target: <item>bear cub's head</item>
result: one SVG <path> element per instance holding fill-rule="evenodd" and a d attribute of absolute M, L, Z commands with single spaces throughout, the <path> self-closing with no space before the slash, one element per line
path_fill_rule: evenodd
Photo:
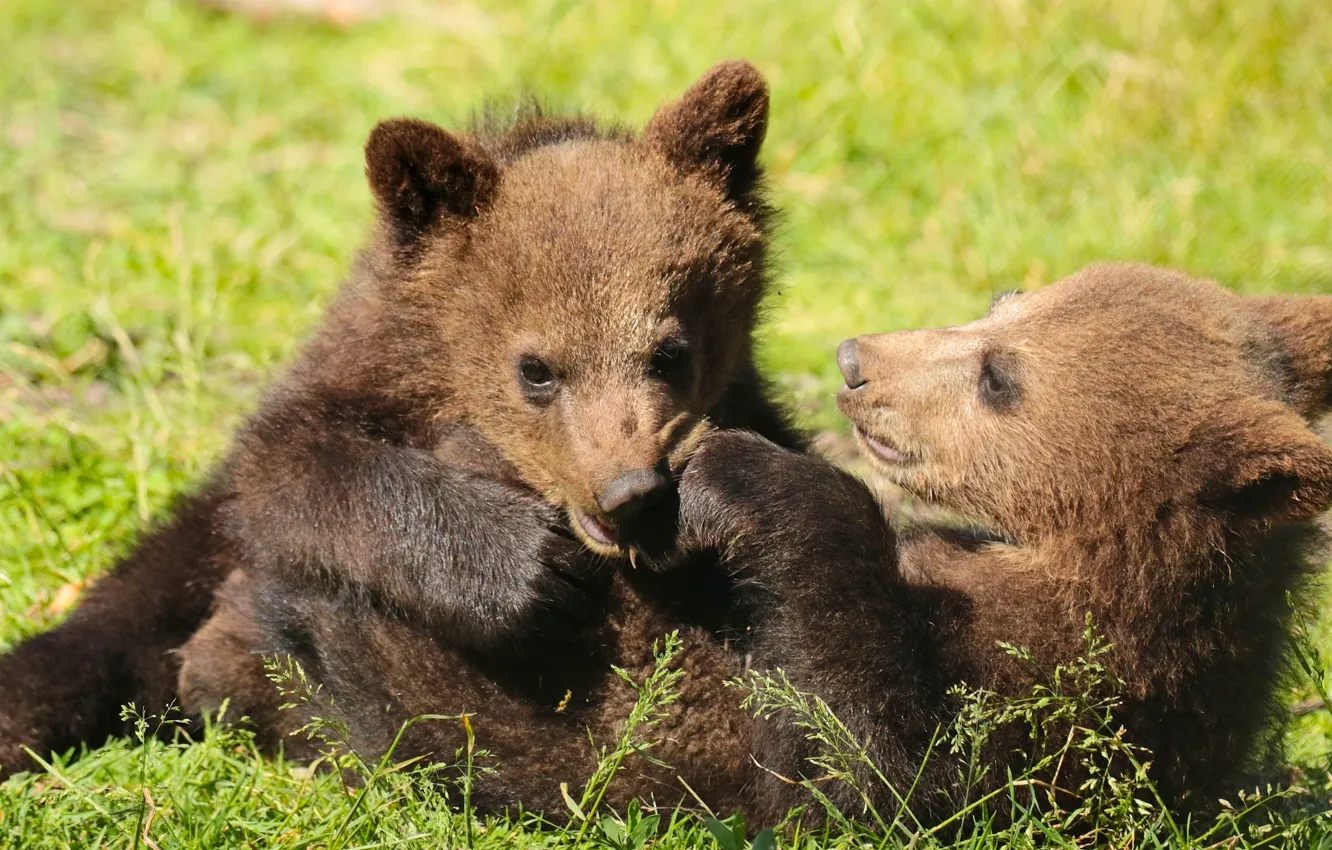
<path fill-rule="evenodd" d="M 1332 405 L 1332 297 L 1241 297 L 1208 280 L 1142 265 L 1094 265 L 1051 287 L 998 297 L 987 316 L 966 326 L 865 336 L 843 343 L 838 356 L 846 381 L 838 403 L 855 425 L 861 447 L 876 467 L 909 491 L 963 511 L 1020 540 L 1034 541 L 1068 531 L 1119 539 L 1147 528 L 1172 528 L 1172 538 L 1200 540 L 1311 518 L 1332 503 L 1332 453 L 1309 425 Z"/>
<path fill-rule="evenodd" d="M 366 147 L 367 175 L 379 212 L 378 262 L 389 269 L 373 275 L 385 316 L 400 326 L 407 381 L 437 419 L 471 426 L 500 451 L 522 481 L 568 513 L 571 527 L 592 550 L 615 557 L 633 545 L 634 521 L 673 492 L 673 478 L 731 384 L 752 378 L 751 337 L 764 288 L 767 208 L 757 159 L 769 117 L 767 85 L 758 72 L 744 61 L 716 65 L 677 101 L 660 108 L 640 135 L 599 128 L 588 119 L 527 116 L 505 130 L 458 135 L 412 118 L 384 121 L 373 130 Z"/>

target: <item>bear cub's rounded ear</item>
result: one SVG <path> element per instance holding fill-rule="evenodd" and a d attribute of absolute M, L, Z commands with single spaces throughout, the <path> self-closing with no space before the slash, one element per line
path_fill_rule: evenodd
<path fill-rule="evenodd" d="M 498 167 L 485 152 L 466 140 L 458 138 L 432 123 L 409 118 L 383 120 L 373 128 L 365 147 L 367 178 L 382 218 L 401 243 L 409 243 L 420 237 L 439 221 L 450 217 L 464 219 L 476 216 L 490 199 L 499 181 Z"/>
<path fill-rule="evenodd" d="M 1235 522 L 1274 525 L 1313 519 L 1332 507 L 1332 448 L 1322 442 L 1301 418 L 1282 404 L 1265 401 L 1238 404 L 1230 413 L 1209 424 L 1209 430 L 1229 432 L 1218 441 L 1207 440 L 1209 472 L 1203 493 L 1207 502 L 1224 510 Z"/>
<path fill-rule="evenodd" d="M 716 64 L 677 101 L 663 106 L 648 123 L 644 135 L 646 143 L 659 151 L 677 168 L 690 173 L 697 173 L 719 184 L 731 200 L 741 200 L 754 189 L 760 175 L 758 156 L 768 125 L 769 97 L 766 81 L 754 66 L 742 59 Z"/>
<path fill-rule="evenodd" d="M 1250 313 L 1257 316 L 1276 336 L 1281 347 L 1291 403 L 1306 417 L 1313 418 L 1332 410 L 1332 296 L 1249 296 L 1244 302 Z"/>

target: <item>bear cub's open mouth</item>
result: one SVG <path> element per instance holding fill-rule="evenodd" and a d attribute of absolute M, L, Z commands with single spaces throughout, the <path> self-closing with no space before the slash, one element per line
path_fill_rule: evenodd
<path fill-rule="evenodd" d="M 609 548 L 619 548 L 618 536 L 616 528 L 576 508 L 572 511 L 575 520 L 581 529 L 593 542 Z"/>
<path fill-rule="evenodd" d="M 658 496 L 648 505 L 623 518 L 599 517 L 576 507 L 570 507 L 571 520 L 589 548 L 601 555 L 617 558 L 628 558 L 636 567 L 645 565 L 655 568 L 662 568 L 673 562 L 677 543 L 679 501 L 678 490 L 673 486 Z"/>
<path fill-rule="evenodd" d="M 911 454 L 899 448 L 890 441 L 876 437 L 860 427 L 855 425 L 855 436 L 862 446 L 879 459 L 885 462 L 896 465 L 910 464 L 914 459 Z"/>

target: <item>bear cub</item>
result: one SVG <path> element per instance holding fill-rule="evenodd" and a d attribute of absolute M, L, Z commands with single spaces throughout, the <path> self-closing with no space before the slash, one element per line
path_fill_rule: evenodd
<path fill-rule="evenodd" d="M 819 459 L 788 452 L 750 435 L 717 434 L 696 452 L 681 482 L 683 535 L 724 552 L 730 568 L 764 585 L 774 597 L 754 649 L 756 666 L 781 667 L 798 689 L 820 695 L 865 743 L 899 794 L 914 787 L 913 813 L 943 818 L 960 810 L 958 770 L 940 750 L 924 761 L 935 731 L 957 712 L 948 689 L 959 682 L 1020 699 L 1056 667 L 1083 655 L 1087 614 L 1112 647 L 1103 660 L 1123 688 L 1117 716 L 1131 742 L 1152 750 L 1151 777 L 1166 804 L 1180 812 L 1208 810 L 1260 766 L 1281 713 L 1278 697 L 1292 596 L 1301 601 L 1326 550 L 1316 520 L 1332 503 L 1332 451 L 1310 426 L 1332 408 L 1332 297 L 1243 297 L 1183 273 L 1136 265 L 1096 265 L 1048 288 L 1000 297 L 986 317 L 961 327 L 862 336 L 842 344 L 838 358 L 845 380 L 838 404 L 853 424 L 861 450 L 881 473 L 920 498 L 942 504 L 989 529 L 979 537 L 926 527 L 896 533 L 875 511 L 868 489 Z M 749 748 L 763 766 L 785 776 L 809 775 L 809 743 L 761 725 Z M 1031 742 L 1009 735 L 991 741 L 992 789 L 1029 753 Z M 759 808 L 776 818 L 794 796 L 759 772 Z M 1070 794 L 1085 779 L 1066 767 L 1046 781 Z M 862 803 L 848 788 L 820 788 L 850 812 Z M 1002 641 L 1029 649 L 1038 667 L 1019 662 L 997 644 Z M 871 778 L 881 811 L 894 811 L 898 799 Z"/>
<path fill-rule="evenodd" d="M 747 62 L 715 66 L 679 100 L 658 110 L 641 134 L 530 110 L 460 135 L 414 119 L 387 120 L 375 127 L 366 146 L 366 174 L 378 213 L 374 236 L 315 336 L 244 427 L 212 480 L 95 587 L 67 622 L 0 657 L 0 774 L 29 766 L 23 746 L 43 754 L 119 733 L 118 706 L 131 700 L 152 710 L 182 696 L 189 709 L 211 708 L 224 696 L 255 694 L 254 713 L 267 711 L 259 656 L 238 629 L 193 644 L 182 683 L 180 653 L 216 607 L 219 588 L 253 582 L 273 604 L 307 595 L 332 600 L 349 616 L 370 611 L 420 627 L 434 642 L 474 657 L 507 659 L 579 640 L 588 622 L 597 623 L 611 577 L 620 563 L 672 565 L 675 479 L 692 446 L 710 427 L 747 427 L 795 449 L 801 440 L 767 396 L 753 364 L 752 337 L 766 281 L 770 217 L 757 158 L 769 117 L 766 83 Z"/>

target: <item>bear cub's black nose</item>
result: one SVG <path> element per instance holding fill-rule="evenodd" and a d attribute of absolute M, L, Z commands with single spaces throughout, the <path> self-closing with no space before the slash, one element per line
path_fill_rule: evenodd
<path fill-rule="evenodd" d="M 850 389 L 856 389 L 867 383 L 861 372 L 856 339 L 847 339 L 840 344 L 837 350 L 837 362 L 845 381 L 846 386 Z"/>
<path fill-rule="evenodd" d="M 651 468 L 643 468 L 629 471 L 621 474 L 609 482 L 597 496 L 598 507 L 606 514 L 620 519 L 638 513 L 642 508 L 654 501 L 667 490 L 670 480 L 663 473 Z"/>

